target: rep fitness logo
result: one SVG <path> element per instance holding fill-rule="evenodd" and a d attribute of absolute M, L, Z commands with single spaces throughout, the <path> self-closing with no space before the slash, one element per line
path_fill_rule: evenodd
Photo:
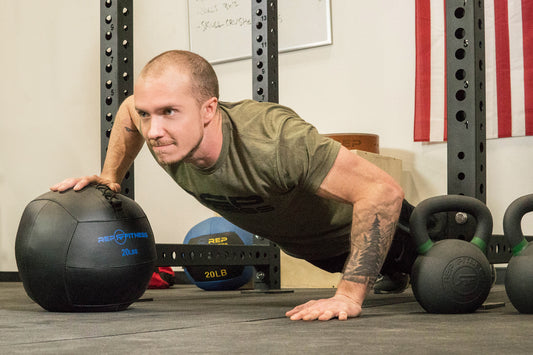
<path fill-rule="evenodd" d="M 101 243 L 114 242 L 119 245 L 124 245 L 126 242 L 128 240 L 144 238 L 148 239 L 148 234 L 145 232 L 141 232 L 125 233 L 123 230 L 117 229 L 114 233 L 113 235 L 107 236 L 98 237 L 98 243 Z"/>

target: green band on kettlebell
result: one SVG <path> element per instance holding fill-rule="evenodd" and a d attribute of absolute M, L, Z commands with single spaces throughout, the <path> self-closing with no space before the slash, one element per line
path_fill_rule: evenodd
<path fill-rule="evenodd" d="M 425 254 L 431 249 L 434 244 L 431 240 L 429 240 L 427 241 L 418 247 L 418 249 L 417 249 L 419 254 Z"/>
<path fill-rule="evenodd" d="M 484 253 L 486 249 L 486 245 L 485 241 L 478 237 L 473 237 L 472 241 L 471 239 L 471 243 L 472 243 L 478 247 L 479 247 Z"/>
<path fill-rule="evenodd" d="M 521 242 L 512 248 L 512 251 L 513 255 L 518 255 L 528 244 L 528 242 L 524 237 Z"/>

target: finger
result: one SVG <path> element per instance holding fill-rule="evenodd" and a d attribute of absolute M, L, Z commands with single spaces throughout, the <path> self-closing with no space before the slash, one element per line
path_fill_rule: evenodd
<path fill-rule="evenodd" d="M 348 317 L 347 312 L 343 311 L 340 311 L 338 317 L 339 320 L 344 321 L 348 319 Z"/>
<path fill-rule="evenodd" d="M 63 192 L 68 190 L 71 189 L 78 191 L 85 187 L 93 181 L 95 181 L 95 177 L 84 177 L 80 178 L 70 178 L 66 179 L 59 183 L 49 188 L 53 191 Z"/>
<path fill-rule="evenodd" d="M 320 315 L 320 311 L 316 310 L 312 310 L 312 311 L 305 312 L 307 313 L 302 317 L 302 320 L 306 321 L 317 320 Z"/>
<path fill-rule="evenodd" d="M 312 305 L 317 302 L 315 300 L 311 300 L 304 304 L 296 306 L 291 310 L 286 312 L 286 316 L 290 316 L 304 310 Z"/>
<path fill-rule="evenodd" d="M 304 310 L 302 311 L 301 311 L 292 315 L 291 318 L 291 320 L 301 320 L 306 316 L 308 312 Z"/>
<path fill-rule="evenodd" d="M 294 308 L 293 310 L 288 311 L 284 314 L 288 317 L 289 317 L 296 313 L 296 311 Z"/>
<path fill-rule="evenodd" d="M 326 321 L 332 319 L 334 315 L 335 314 L 331 311 L 328 310 L 324 312 L 318 317 L 318 320 L 322 321 Z"/>
<path fill-rule="evenodd" d="M 291 320 L 300 320 L 304 319 L 308 314 L 309 316 L 310 311 L 308 307 L 306 307 L 306 304 L 305 304 L 297 307 L 291 311 L 287 312 L 288 313 L 292 313 L 289 315 Z"/>
<path fill-rule="evenodd" d="M 106 185 L 112 190 L 118 193 L 122 192 L 121 191 L 121 185 L 117 183 L 111 183 Z"/>
<path fill-rule="evenodd" d="M 289 311 L 286 312 L 286 316 L 291 316 L 302 311 L 305 308 L 301 305 L 299 306 L 298 306 Z"/>
<path fill-rule="evenodd" d="M 63 180 L 65 181 L 62 181 L 50 187 L 50 190 L 55 191 L 59 191 L 59 189 L 61 189 L 63 185 L 65 185 L 67 182 L 67 180 Z"/>
<path fill-rule="evenodd" d="M 84 179 L 86 178 L 82 179 L 81 179 L 73 186 L 73 190 L 78 191 L 86 187 L 90 183 L 89 179 Z"/>
<path fill-rule="evenodd" d="M 296 307 L 293 309 L 287 312 L 286 311 L 286 316 L 291 317 L 291 319 L 296 316 L 299 319 L 306 313 L 304 308 L 303 305 L 299 305 L 301 306 Z"/>
<path fill-rule="evenodd" d="M 92 183 L 97 184 L 105 185 L 109 188 L 115 192 L 120 193 L 121 191 L 121 185 L 108 179 L 102 178 L 100 176 L 94 175 L 93 176 L 89 176 L 85 178 L 89 180 L 88 181 L 87 185 Z"/>
<path fill-rule="evenodd" d="M 285 315 L 289 317 L 297 313 L 301 310 L 301 306 L 298 306 L 294 308 L 293 309 L 286 312 Z"/>
<path fill-rule="evenodd" d="M 73 179 L 67 179 L 57 184 L 52 187 L 51 188 L 52 191 L 56 191 L 63 192 L 71 188 L 75 185 L 76 181 Z"/>
<path fill-rule="evenodd" d="M 301 320 L 303 317 L 305 313 L 303 312 L 300 312 L 296 313 L 291 316 L 290 315 L 290 320 L 294 320 L 293 321 L 297 320 Z"/>

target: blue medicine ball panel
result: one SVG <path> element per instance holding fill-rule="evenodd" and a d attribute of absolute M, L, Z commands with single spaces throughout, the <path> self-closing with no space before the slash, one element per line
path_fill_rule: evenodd
<path fill-rule="evenodd" d="M 17 234 L 15 252 L 19 273 L 28 296 L 45 309 L 52 311 L 113 311 L 125 309 L 142 295 L 147 287 L 155 266 L 156 254 L 153 233 L 147 218 L 139 205 L 134 201 L 122 195 L 113 193 L 105 187 L 89 186 L 79 192 L 71 190 L 64 193 L 52 192 L 45 193 L 29 203 L 23 213 Z"/>
<path fill-rule="evenodd" d="M 253 266 L 189 266 L 184 269 L 187 276 L 192 283 L 201 288 L 208 291 L 235 290 L 249 282 L 253 274 Z M 252 245 L 254 235 L 234 225 L 222 217 L 212 217 L 198 224 L 191 229 L 186 236 L 184 242 L 186 244 L 191 244 L 230 245 Z"/>

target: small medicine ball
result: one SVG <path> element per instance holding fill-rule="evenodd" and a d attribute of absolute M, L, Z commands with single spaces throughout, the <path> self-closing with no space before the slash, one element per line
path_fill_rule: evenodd
<path fill-rule="evenodd" d="M 29 203 L 23 213 L 16 236 L 15 253 L 19 273 L 28 296 L 46 310 L 70 312 L 77 311 L 115 311 L 124 310 L 132 303 L 142 296 L 148 285 L 155 266 L 156 254 L 153 233 L 146 215 L 136 202 L 101 185 L 97 186 L 91 185 L 80 191 L 48 192 L 38 197 Z"/>
<path fill-rule="evenodd" d="M 253 266 L 246 266 L 234 265 L 232 266 L 191 266 L 184 268 L 186 274 L 190 281 L 200 288 L 209 291 L 234 290 L 246 284 L 251 278 L 253 274 Z M 212 217 L 194 226 L 187 234 L 184 241 L 185 244 L 233 245 L 249 245 L 253 244 L 253 234 L 250 233 L 234 225 L 222 217 Z"/>

